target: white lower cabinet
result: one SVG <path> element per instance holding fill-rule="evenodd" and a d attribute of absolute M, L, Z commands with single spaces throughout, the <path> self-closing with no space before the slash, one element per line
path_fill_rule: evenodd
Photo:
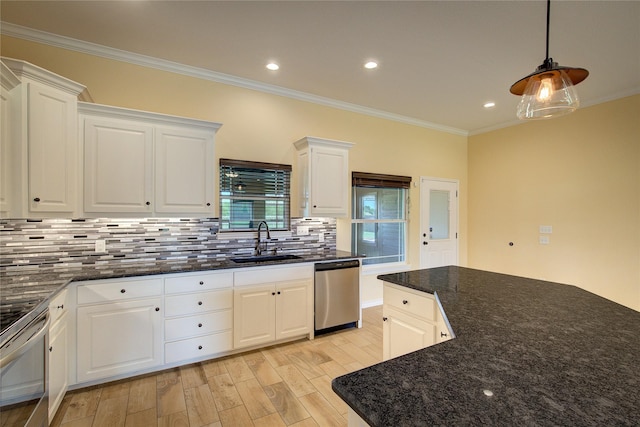
<path fill-rule="evenodd" d="M 69 337 L 68 312 L 67 291 L 66 289 L 52 300 L 49 307 L 51 325 L 49 331 L 49 364 L 48 377 L 49 399 L 49 424 L 52 420 L 64 397 L 69 385 L 69 346 L 70 342 Z"/>
<path fill-rule="evenodd" d="M 261 345 L 287 339 L 313 334 L 313 266 L 296 267 L 282 267 L 274 269 L 253 269 L 236 273 L 234 282 L 236 286 L 234 290 L 234 349 Z"/>
<path fill-rule="evenodd" d="M 76 324 L 75 355 L 73 384 L 97 383 L 225 355 L 238 350 L 307 336 L 313 338 L 313 263 L 282 266 L 258 267 L 206 272 L 143 276 L 127 279 L 112 279 L 81 282 L 73 286 Z M 58 366 L 59 361 L 54 361 L 51 366 Z M 64 335 L 57 334 L 61 341 Z"/>
<path fill-rule="evenodd" d="M 309 334 L 313 331 L 313 280 L 305 280 L 303 281 L 297 281 L 287 282 L 276 285 L 275 337 L 277 341 L 301 336 Z"/>
<path fill-rule="evenodd" d="M 112 280 L 90 282 L 78 286 L 77 333 L 77 381 L 81 383 L 104 378 L 120 376 L 163 365 L 163 356 L 162 279 Z M 89 300 L 91 304 L 81 305 Z"/>
<path fill-rule="evenodd" d="M 188 274 L 171 277 L 165 280 L 165 318 L 164 322 L 165 338 L 165 363 L 170 364 L 207 358 L 217 354 L 230 351 L 233 347 L 233 272 L 214 272 L 212 273 Z"/>
<path fill-rule="evenodd" d="M 447 327 L 435 297 L 430 294 L 392 284 L 385 282 L 383 288 L 383 359 L 388 360 L 435 344 L 449 339 L 451 335 Z"/>
<path fill-rule="evenodd" d="M 276 300 L 275 285 L 268 285 L 264 286 L 252 286 L 245 289 L 235 289 L 234 294 L 234 347 L 239 348 L 268 343 L 275 341 L 275 320 Z"/>

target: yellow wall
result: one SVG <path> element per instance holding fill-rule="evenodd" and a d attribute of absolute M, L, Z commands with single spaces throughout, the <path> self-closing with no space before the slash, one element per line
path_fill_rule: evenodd
<path fill-rule="evenodd" d="M 3 36 L 1 55 L 25 60 L 86 85 L 95 101 L 100 103 L 209 120 L 223 123 L 216 140 L 216 156 L 279 163 L 294 163 L 293 142 L 306 135 L 355 142 L 350 157 L 350 170 L 408 175 L 417 183 L 422 175 L 460 180 L 460 265 L 573 284 L 640 311 L 640 132 L 640 95 L 578 110 L 570 116 L 548 121 L 526 123 L 468 138 L 236 87 L 134 65 Z M 419 268 L 419 187 L 411 188 L 409 259 L 412 268 Z M 382 297 L 375 276 L 365 277 L 364 299 L 371 302 Z M 339 220 L 338 225 L 338 248 L 350 249 L 349 220 Z M 538 244 L 539 225 L 552 225 L 549 245 Z"/>
<path fill-rule="evenodd" d="M 443 177 L 460 180 L 460 264 L 466 264 L 466 235 L 467 137 L 460 136 L 278 96 L 144 67 L 9 37 L 2 36 L 2 55 L 27 61 L 85 85 L 96 103 L 105 104 L 214 121 L 223 124 L 216 137 L 216 158 L 233 158 L 268 162 L 292 164 L 294 160 L 293 142 L 305 136 L 310 136 L 347 141 L 355 143 L 350 153 L 350 170 L 411 176 L 417 184 L 421 176 Z M 415 269 L 419 267 L 419 187 L 413 187 L 410 192 L 412 208 L 410 218 L 410 262 Z M 348 220 L 339 220 L 338 225 L 338 248 L 350 250 L 350 228 Z M 365 289 L 364 300 L 376 300 L 382 297 L 381 288 L 374 279 L 367 282 L 371 292 Z M 291 205 L 297 206 L 295 190 Z"/>
<path fill-rule="evenodd" d="M 582 109 L 568 116 L 546 121 L 531 122 L 475 136 L 469 137 L 468 260 L 471 267 L 573 284 L 640 311 L 640 94 L 618 100 Z M 553 229 L 548 246 L 539 244 L 539 225 L 551 225 Z"/>

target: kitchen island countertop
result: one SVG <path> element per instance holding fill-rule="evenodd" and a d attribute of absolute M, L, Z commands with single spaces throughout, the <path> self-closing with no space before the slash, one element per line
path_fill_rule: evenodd
<path fill-rule="evenodd" d="M 581 426 L 622 425 L 637 426 L 640 422 L 640 313 L 576 287 L 460 267 L 450 266 L 378 276 L 381 280 L 436 295 L 457 338 L 333 379 L 332 388 L 370 426 L 477 425 L 564 425 Z"/>

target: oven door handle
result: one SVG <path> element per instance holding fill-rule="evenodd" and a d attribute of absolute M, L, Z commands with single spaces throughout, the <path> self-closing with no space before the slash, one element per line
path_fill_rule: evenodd
<path fill-rule="evenodd" d="M 17 348 L 11 351 L 7 354 L 3 354 L 0 360 L 0 368 L 3 368 L 30 349 L 40 338 L 48 332 L 50 322 L 50 318 L 48 310 L 44 314 L 44 322 L 35 333 Z M 22 331 L 17 334 L 19 335 L 24 333 L 36 324 L 43 321 L 43 316 L 41 315 L 33 321 Z"/>

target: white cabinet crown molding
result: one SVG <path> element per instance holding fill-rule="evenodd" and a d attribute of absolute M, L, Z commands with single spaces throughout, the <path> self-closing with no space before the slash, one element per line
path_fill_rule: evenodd
<path fill-rule="evenodd" d="M 121 119 L 143 120 L 151 123 L 165 125 L 182 125 L 216 131 L 223 125 L 220 123 L 190 118 L 145 111 L 113 106 L 83 102 L 78 102 L 78 113 L 82 114 Z"/>
<path fill-rule="evenodd" d="M 20 84 L 20 80 L 13 72 L 4 62 L 4 58 L 0 63 L 0 72 L 1 84 L 2 88 L 8 91 L 14 88 Z"/>
<path fill-rule="evenodd" d="M 294 143 L 295 148 L 298 150 L 305 148 L 310 144 L 320 144 L 327 147 L 330 147 L 346 149 L 351 149 L 354 143 L 350 142 L 328 139 L 310 136 L 306 136 L 295 142 Z"/>
<path fill-rule="evenodd" d="M 1 57 L 2 62 L 20 79 L 27 78 L 47 85 L 68 93 L 74 96 L 77 96 L 86 91 L 86 87 L 81 84 L 37 66 L 25 61 L 5 57 Z"/>

